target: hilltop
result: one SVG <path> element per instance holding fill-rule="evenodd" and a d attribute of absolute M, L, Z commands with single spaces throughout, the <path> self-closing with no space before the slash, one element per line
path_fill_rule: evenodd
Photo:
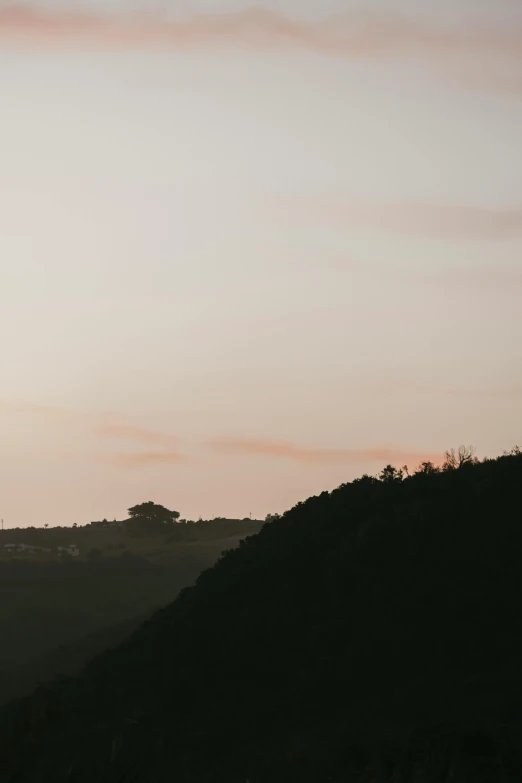
<path fill-rule="evenodd" d="M 95 658 L 80 676 L 62 680 L 0 711 L 0 781 L 52 783 L 172 783 L 320 783 L 328 781 L 406 783 L 514 783 L 522 778 L 522 526 L 521 511 L 522 455 L 517 448 L 511 454 L 478 462 L 468 451 L 448 454 L 443 470 L 425 462 L 412 477 L 389 466 L 377 477 L 366 476 L 299 504 L 224 555 L 173 602 L 156 613 L 119 646 Z"/>
<path fill-rule="evenodd" d="M 143 557 L 152 562 L 166 562 L 180 544 L 197 543 L 203 544 L 217 541 L 238 540 L 243 536 L 259 530 L 263 524 L 261 520 L 216 518 L 211 520 L 192 521 L 183 519 L 157 528 L 145 525 L 143 530 L 136 530 L 131 519 L 94 521 L 84 525 L 75 524 L 69 527 L 36 527 L 14 528 L 0 531 L 0 562 L 14 558 L 42 562 L 55 562 L 72 558 L 90 559 L 105 555 L 111 557 L 125 553 Z"/>

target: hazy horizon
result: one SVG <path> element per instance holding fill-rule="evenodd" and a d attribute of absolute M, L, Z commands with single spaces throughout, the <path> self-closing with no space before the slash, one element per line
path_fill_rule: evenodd
<path fill-rule="evenodd" d="M 414 466 L 462 443 L 476 445 L 478 456 L 495 456 L 522 441 L 522 157 L 522 13 L 514 0 L 440 2 L 333 0 L 234 2 L 230 0 L 109 2 L 105 0 L 0 2 L 1 205 L 0 514 L 6 527 L 81 524 L 103 517 L 122 519 L 128 507 L 150 499 L 179 511 L 184 518 L 260 518 L 389 463 Z M 149 14 L 137 21 L 127 10 Z"/>

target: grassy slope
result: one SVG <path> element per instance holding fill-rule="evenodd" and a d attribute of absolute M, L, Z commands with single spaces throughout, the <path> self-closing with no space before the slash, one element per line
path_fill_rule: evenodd
<path fill-rule="evenodd" d="M 8 780 L 7 771 L 17 769 L 17 783 L 79 783 L 136 781 L 194 783 L 319 783 L 329 781 L 387 781 L 395 783 L 513 783 L 522 779 L 522 581 L 521 456 L 517 454 L 435 475 L 418 475 L 401 482 L 383 482 L 366 478 L 300 504 L 207 570 L 174 603 L 157 613 L 120 647 L 95 659 L 81 676 L 5 708 L 0 715 L 1 781 Z"/>

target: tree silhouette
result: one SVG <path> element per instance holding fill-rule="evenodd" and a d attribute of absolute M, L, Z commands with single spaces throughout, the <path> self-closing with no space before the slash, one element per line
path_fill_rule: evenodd
<path fill-rule="evenodd" d="M 393 466 L 389 464 L 379 473 L 379 478 L 382 482 L 387 483 L 401 482 L 404 478 L 403 469 L 398 469 Z"/>
<path fill-rule="evenodd" d="M 432 475 L 439 472 L 439 467 L 434 465 L 431 461 L 425 461 L 420 464 L 415 474 L 416 475 Z"/>
<path fill-rule="evenodd" d="M 457 469 L 467 464 L 475 464 L 478 460 L 474 457 L 475 449 L 473 446 L 466 447 L 461 445 L 456 452 L 453 448 L 445 452 L 445 460 L 443 466 L 443 470 L 452 470 Z"/>
<path fill-rule="evenodd" d="M 152 501 L 148 501 L 129 508 L 128 513 L 130 518 L 127 527 L 130 533 L 143 534 L 160 532 L 164 531 L 166 527 L 172 525 L 180 516 L 179 512 L 170 510 L 160 504 L 156 504 Z"/>

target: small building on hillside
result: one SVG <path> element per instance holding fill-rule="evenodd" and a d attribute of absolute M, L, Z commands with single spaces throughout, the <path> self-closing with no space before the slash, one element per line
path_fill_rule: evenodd
<path fill-rule="evenodd" d="M 124 526 L 125 522 L 115 520 L 111 521 L 104 520 L 100 521 L 92 521 L 90 524 L 91 527 L 93 527 L 110 530 L 113 529 L 120 529 Z"/>
<path fill-rule="evenodd" d="M 77 557 L 80 553 L 79 548 L 74 544 L 64 547 L 57 547 L 59 556 L 66 554 L 73 557 Z"/>

